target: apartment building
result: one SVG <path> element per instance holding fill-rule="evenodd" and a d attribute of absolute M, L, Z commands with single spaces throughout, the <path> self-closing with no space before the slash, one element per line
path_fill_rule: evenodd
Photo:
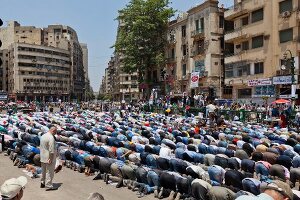
<path fill-rule="evenodd" d="M 7 90 L 9 94 L 14 95 L 16 99 L 24 101 L 34 101 L 57 101 L 59 98 L 63 101 L 68 101 L 70 92 L 70 82 L 71 60 L 69 51 L 52 47 L 48 47 L 40 45 L 21 43 L 14 43 L 8 47 L 8 68 L 7 75 L 8 85 Z"/>
<path fill-rule="evenodd" d="M 9 21 L 6 27 L 0 28 L 0 37 L 3 42 L 1 49 L 4 53 L 3 54 L 7 60 L 3 63 L 2 89 L 9 92 L 10 97 L 23 100 L 27 99 L 30 100 L 34 99 L 41 100 L 54 100 L 60 98 L 63 100 L 69 100 L 73 99 L 80 100 L 84 99 L 85 80 L 87 75 L 87 70 L 84 70 L 84 64 L 87 65 L 87 60 L 82 60 L 87 58 L 87 45 L 84 46 L 84 54 L 80 44 L 76 32 L 71 27 L 60 25 L 51 25 L 43 29 L 32 26 L 21 26 L 17 21 Z"/>
<path fill-rule="evenodd" d="M 8 54 L 7 49 L 3 49 L 5 50 L 0 50 L 0 58 L 2 61 L 3 62 L 1 66 L 0 64 L 0 90 L 7 91 L 7 86 L 8 82 L 7 78 L 8 62 Z"/>
<path fill-rule="evenodd" d="M 80 43 L 81 49 L 82 49 L 83 59 L 84 76 L 84 83 L 85 81 L 84 91 L 83 91 L 84 93 L 85 99 L 87 95 L 88 94 L 92 92 L 90 86 L 90 82 L 88 74 L 88 49 L 87 44 L 84 43 Z"/>
<path fill-rule="evenodd" d="M 294 57 L 295 74 L 299 74 L 299 25 L 300 21 L 299 8 L 299 0 L 281 0 L 277 1 L 271 0 L 235 0 L 233 6 L 224 12 L 225 21 L 225 74 L 224 97 L 232 99 L 243 99 L 255 101 L 261 101 L 263 96 L 272 99 L 277 97 L 288 98 L 291 93 L 290 81 L 288 81 L 291 77 L 291 64 L 285 60 L 285 55 Z M 286 65 L 286 69 L 281 68 L 282 64 Z M 296 82 L 299 80 L 295 77 Z M 278 82 L 278 79 L 283 80 Z"/>
<path fill-rule="evenodd" d="M 78 100 L 80 101 L 84 99 L 85 87 L 85 74 L 83 56 L 83 51 L 79 42 L 77 34 L 75 30 L 68 26 L 60 25 L 49 25 L 48 27 L 43 29 L 43 41 L 46 46 L 52 46 L 58 48 L 64 49 L 70 51 L 72 67 L 71 66 L 70 81 L 70 99 L 74 100 Z"/>
<path fill-rule="evenodd" d="M 140 92 L 138 80 L 138 74 L 139 73 L 135 72 L 129 74 L 124 71 L 124 63 L 123 65 L 124 55 L 120 52 L 115 52 L 108 63 L 107 70 L 105 71 L 106 95 L 111 96 L 112 100 L 117 101 L 121 101 L 125 100 L 126 102 L 135 101 L 136 101 L 141 98 L 140 96 Z M 118 31 L 123 25 L 122 21 L 119 21 L 118 27 Z"/>
<path fill-rule="evenodd" d="M 107 80 L 106 84 L 107 92 L 111 92 L 112 94 L 112 99 L 116 101 L 120 101 L 124 100 L 127 102 L 139 100 L 140 96 L 138 84 L 138 76 L 137 72 L 134 72 L 130 74 L 125 72 L 124 71 L 124 67 L 122 61 L 123 63 L 124 56 L 119 53 L 115 53 L 115 55 L 113 56 L 108 64 Z"/>
<path fill-rule="evenodd" d="M 200 93 L 209 93 L 212 89 L 216 96 L 221 96 L 222 79 L 223 59 L 223 41 L 224 9 L 218 7 L 218 0 L 208 0 L 203 3 L 188 10 L 187 13 L 183 13 L 175 20 L 170 22 L 168 35 L 167 58 L 167 67 L 166 65 L 168 87 L 170 88 L 169 93 L 174 96 L 184 94 L 192 95 Z M 191 72 L 199 72 L 199 85 L 195 88 L 190 88 Z"/>

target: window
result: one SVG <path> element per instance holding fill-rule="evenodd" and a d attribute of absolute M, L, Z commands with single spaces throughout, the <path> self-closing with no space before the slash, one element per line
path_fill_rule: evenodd
<path fill-rule="evenodd" d="M 128 81 L 129 78 L 126 76 L 125 79 L 125 81 Z"/>
<path fill-rule="evenodd" d="M 171 58 L 175 58 L 175 48 L 172 48 L 171 51 Z"/>
<path fill-rule="evenodd" d="M 233 65 L 226 65 L 225 68 L 225 78 L 229 78 L 233 77 Z"/>
<path fill-rule="evenodd" d="M 233 77 L 233 71 L 231 70 L 227 71 L 225 71 L 225 76 L 226 78 L 230 78 Z"/>
<path fill-rule="evenodd" d="M 264 63 L 262 62 L 258 62 L 260 63 L 255 63 L 254 66 L 254 74 L 260 74 L 264 73 Z"/>
<path fill-rule="evenodd" d="M 292 11 L 293 9 L 293 1 L 291 0 L 287 0 L 283 1 L 279 3 L 279 12 L 280 14 L 286 11 Z"/>
<path fill-rule="evenodd" d="M 247 16 L 245 17 L 243 17 L 241 21 L 242 21 L 242 25 L 244 26 L 249 24 L 249 17 Z"/>
<path fill-rule="evenodd" d="M 252 40 L 252 49 L 263 47 L 263 36 L 261 35 L 262 36 L 253 37 Z"/>
<path fill-rule="evenodd" d="M 187 45 L 182 45 L 182 52 L 184 56 L 187 54 Z"/>
<path fill-rule="evenodd" d="M 238 92 L 238 98 L 251 98 L 252 93 L 252 89 L 250 88 L 248 89 L 239 89 Z"/>
<path fill-rule="evenodd" d="M 200 21 L 199 20 L 195 20 L 195 24 L 196 30 L 200 30 Z"/>
<path fill-rule="evenodd" d="M 263 14 L 264 16 L 263 8 L 252 12 L 252 23 L 263 20 Z"/>
<path fill-rule="evenodd" d="M 186 64 L 183 64 L 182 67 L 182 75 L 185 76 L 186 76 Z"/>
<path fill-rule="evenodd" d="M 219 16 L 219 28 L 224 28 L 224 16 Z"/>
<path fill-rule="evenodd" d="M 225 86 L 223 89 L 223 94 L 226 95 L 231 95 L 232 93 L 232 86 Z"/>
<path fill-rule="evenodd" d="M 249 41 L 244 41 L 246 42 L 242 42 L 242 50 L 248 50 L 249 48 Z"/>
<path fill-rule="evenodd" d="M 182 33 L 182 37 L 186 37 L 186 26 L 185 25 L 181 27 Z"/>
<path fill-rule="evenodd" d="M 237 67 L 235 73 L 236 71 L 235 77 L 238 77 L 250 75 L 250 66 L 251 65 L 248 64 L 244 65 Z"/>
<path fill-rule="evenodd" d="M 291 27 L 290 29 L 282 30 L 280 32 L 280 43 L 284 43 L 290 41 L 294 40 L 293 39 L 293 30 Z"/>
<path fill-rule="evenodd" d="M 204 29 L 204 18 L 201 18 L 200 21 L 200 28 L 202 31 L 203 33 Z"/>

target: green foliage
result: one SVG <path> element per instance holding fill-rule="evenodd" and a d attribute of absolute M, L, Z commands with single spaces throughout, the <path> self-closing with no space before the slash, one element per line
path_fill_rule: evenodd
<path fill-rule="evenodd" d="M 167 32 L 169 19 L 174 15 L 175 11 L 169 7 L 169 0 L 131 0 L 126 7 L 119 11 L 119 15 L 118 19 L 120 24 L 116 42 L 114 46 L 117 54 L 124 56 L 123 63 L 125 72 L 129 73 L 138 71 L 142 73 L 156 66 L 163 66 L 165 61 L 165 46 L 167 42 Z"/>

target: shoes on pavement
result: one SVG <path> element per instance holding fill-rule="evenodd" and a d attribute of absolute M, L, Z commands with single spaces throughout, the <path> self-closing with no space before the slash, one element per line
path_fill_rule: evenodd
<path fill-rule="evenodd" d="M 53 171 L 56 173 L 57 173 L 62 170 L 62 165 L 60 165 Z"/>
<path fill-rule="evenodd" d="M 18 154 L 17 153 L 13 153 L 12 157 L 13 163 L 17 158 Z"/>
<path fill-rule="evenodd" d="M 51 191 L 58 190 L 58 188 L 56 187 L 50 187 L 52 188 L 47 188 L 46 191 Z"/>
<path fill-rule="evenodd" d="M 45 184 L 41 183 L 40 188 L 45 188 Z"/>
<path fill-rule="evenodd" d="M 104 178 L 103 176 L 105 176 L 100 173 L 96 175 L 93 179 L 94 180 L 100 180 Z"/>
<path fill-rule="evenodd" d="M 104 180 L 107 185 L 109 181 L 109 176 L 106 172 Z"/>

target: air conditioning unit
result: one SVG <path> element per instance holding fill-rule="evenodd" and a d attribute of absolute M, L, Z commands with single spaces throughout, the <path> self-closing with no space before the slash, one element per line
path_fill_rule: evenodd
<path fill-rule="evenodd" d="M 291 12 L 290 11 L 286 11 L 282 13 L 281 16 L 283 18 L 287 18 L 291 16 Z"/>

